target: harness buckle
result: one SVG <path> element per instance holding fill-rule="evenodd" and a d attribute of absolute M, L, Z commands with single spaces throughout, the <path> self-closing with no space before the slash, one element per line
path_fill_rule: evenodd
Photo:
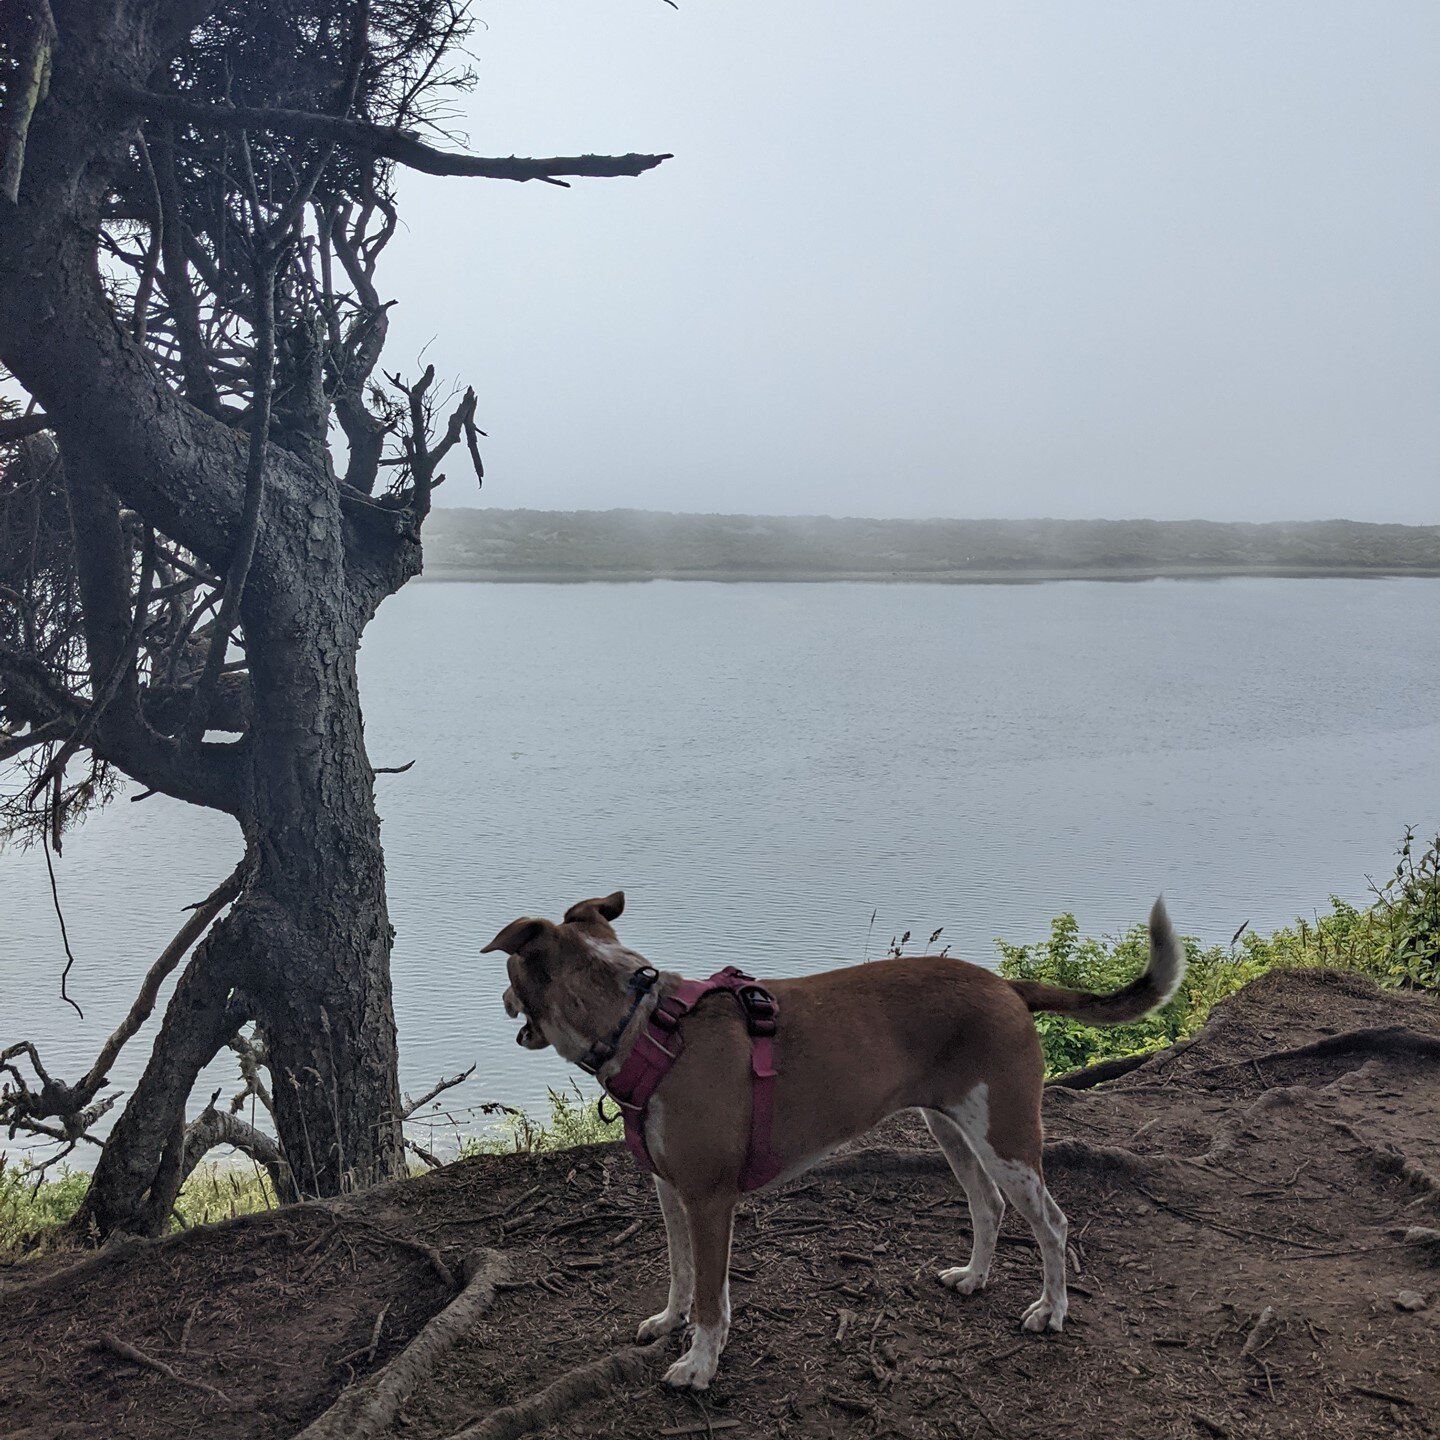
<path fill-rule="evenodd" d="M 774 1037 L 778 1028 L 778 1006 L 769 992 L 756 983 L 736 987 L 735 994 L 744 1014 L 750 1035 L 756 1037 Z"/>

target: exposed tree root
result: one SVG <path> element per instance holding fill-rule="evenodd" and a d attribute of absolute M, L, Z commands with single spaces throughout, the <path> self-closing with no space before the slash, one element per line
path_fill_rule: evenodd
<path fill-rule="evenodd" d="M 1257 1119 L 1273 1110 L 1305 1105 L 1314 1099 L 1313 1091 L 1302 1085 L 1289 1087 L 1278 1087 L 1265 1091 L 1252 1103 L 1238 1113 L 1229 1114 L 1217 1127 L 1208 1150 L 1199 1156 L 1190 1157 L 1193 1163 L 1209 1166 L 1237 1148 L 1243 1135 Z"/>
<path fill-rule="evenodd" d="M 1054 1087 L 1066 1090 L 1086 1090 L 1128 1074 L 1144 1066 L 1162 1054 L 1173 1056 L 1188 1045 L 1189 1041 L 1181 1042 L 1167 1050 L 1155 1051 L 1103 1060 L 1086 1067 L 1053 1078 L 1047 1082 L 1047 1087 Z"/>
<path fill-rule="evenodd" d="M 949 1173 L 948 1163 L 941 1151 L 903 1150 L 887 1147 L 868 1147 L 833 1159 L 815 1167 L 813 1173 L 840 1177 L 882 1174 L 932 1174 Z"/>
<path fill-rule="evenodd" d="M 460 1295 L 428 1322 L 412 1342 L 381 1369 L 345 1391 L 333 1405 L 299 1434 L 294 1440 L 374 1440 L 391 1426 L 407 1398 L 430 1375 L 439 1359 L 460 1340 L 494 1300 L 497 1282 L 505 1276 L 506 1258 L 498 1252 L 481 1251 L 472 1260 L 473 1274 Z"/>
<path fill-rule="evenodd" d="M 1139 1178 L 1153 1178 L 1156 1171 L 1175 1163 L 1176 1157 L 1160 1154 L 1149 1156 L 1118 1146 L 1097 1144 L 1080 1139 L 1058 1139 L 1045 1142 L 1044 1157 L 1047 1166 L 1084 1169 L 1093 1172 L 1117 1171 Z M 882 1174 L 903 1175 L 949 1174 L 949 1166 L 942 1152 L 871 1147 L 840 1157 L 815 1168 L 818 1173 L 838 1177 Z"/>
<path fill-rule="evenodd" d="M 1433 1201 L 1440 1200 L 1440 1177 L 1393 1145 L 1369 1137 L 1348 1122 L 1336 1121 L 1338 1127 L 1365 1150 L 1367 1157 L 1377 1169 L 1386 1174 L 1397 1174 Z"/>
<path fill-rule="evenodd" d="M 1134 1178 L 1151 1179 L 1157 1171 L 1168 1167 L 1175 1162 L 1175 1157 L 1165 1154 L 1145 1155 L 1125 1147 L 1068 1138 L 1047 1141 L 1044 1145 L 1044 1159 L 1047 1167 L 1081 1169 L 1095 1173 L 1118 1172 Z"/>
<path fill-rule="evenodd" d="M 1375 1058 L 1440 1059 L 1440 1037 L 1404 1025 L 1354 1029 L 1302 1045 L 1208 1067 L 1202 1073 L 1206 1074 L 1248 1065 L 1262 1065 L 1306 1059 L 1359 1054 Z"/>
<path fill-rule="evenodd" d="M 522 1401 L 495 1411 L 483 1419 L 451 1435 L 448 1440 L 515 1440 L 556 1422 L 581 1405 L 604 1394 L 619 1385 L 639 1383 L 671 1356 L 665 1345 L 627 1347 L 602 1359 L 566 1372 L 544 1389 Z"/>

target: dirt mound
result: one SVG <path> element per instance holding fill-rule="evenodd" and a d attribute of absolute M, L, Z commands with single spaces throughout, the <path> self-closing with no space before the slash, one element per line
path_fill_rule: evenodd
<path fill-rule="evenodd" d="M 1072 1312 L 1063 1336 L 1023 1335 L 1017 1318 L 1039 1289 L 1039 1259 L 1023 1226 L 1009 1216 L 989 1290 L 965 1300 L 935 1284 L 933 1272 L 968 1253 L 966 1202 L 918 1123 L 895 1121 L 859 1148 L 739 1212 L 732 1275 L 736 1320 L 715 1387 L 702 1398 L 669 1395 L 654 1383 L 679 1341 L 634 1347 L 634 1326 L 664 1301 L 664 1234 L 648 1184 L 615 1146 L 549 1156 L 477 1159 L 342 1203 L 301 1206 L 83 1260 L 14 1267 L 0 1282 L 0 1436 L 289 1437 L 299 1434 L 488 1440 L 537 1432 L 569 1439 L 666 1435 L 1112 1437 L 1435 1436 L 1440 1415 L 1440 1012 L 1432 1000 L 1381 992 L 1349 976 L 1313 973 L 1269 976 L 1217 1010 L 1205 1032 L 1188 1045 L 1048 1088 L 1046 1161 L 1052 1189 L 1071 1220 Z"/>

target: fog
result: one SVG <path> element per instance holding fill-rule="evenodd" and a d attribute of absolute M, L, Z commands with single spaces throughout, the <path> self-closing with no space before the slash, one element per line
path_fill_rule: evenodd
<path fill-rule="evenodd" d="M 398 300 L 387 367 L 420 355 L 479 391 L 490 475 L 482 498 L 457 470 L 441 503 L 785 513 L 1432 521 L 1440 432 L 1440 8 L 1431 3 L 1021 3 L 685 0 L 678 12 L 657 0 L 484 0 L 474 45 L 480 81 L 455 122 L 481 154 L 673 151 L 676 157 L 640 179 L 575 182 L 573 189 L 405 175 L 400 196 L 406 229 L 387 253 L 381 287 Z"/>

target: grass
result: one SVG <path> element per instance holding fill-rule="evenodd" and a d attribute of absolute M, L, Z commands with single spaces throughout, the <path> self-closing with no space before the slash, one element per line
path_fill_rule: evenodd
<path fill-rule="evenodd" d="M 90 1174 L 63 1166 L 37 1184 L 26 1166 L 8 1164 L 0 1153 L 0 1257 L 10 1254 L 68 1222 L 79 1209 L 89 1184 Z M 267 1179 L 252 1166 L 236 1162 L 212 1162 L 200 1164 L 182 1190 L 175 1207 L 179 1217 L 174 1223 L 176 1229 L 206 1224 L 273 1207 L 275 1201 Z"/>
<path fill-rule="evenodd" d="M 1158 1012 L 1136 1023 L 1102 1030 L 1052 1015 L 1036 1015 L 1049 1074 L 1059 1074 L 1103 1059 L 1153 1051 L 1197 1032 L 1215 1004 L 1270 970 L 1329 966 L 1367 975 L 1381 985 L 1440 990 L 1440 837 L 1418 852 L 1409 831 L 1399 848 L 1394 875 L 1376 889 L 1374 903 L 1362 909 L 1332 896 L 1328 912 L 1262 936 L 1244 930 L 1227 946 L 1204 947 L 1187 938 L 1188 973 L 1175 997 Z M 1053 921 L 1048 939 L 1027 946 L 998 941 L 1002 975 L 1103 992 L 1124 986 L 1144 965 L 1149 941 L 1142 925 L 1117 938 L 1081 937 L 1075 916 L 1066 913 Z M 548 1121 L 512 1111 L 487 1132 L 455 1136 L 459 1156 L 553 1151 L 621 1138 L 620 1122 L 601 1120 L 590 1097 L 573 1084 L 569 1091 L 550 1091 Z M 86 1173 L 63 1170 L 39 1183 L 0 1153 L 0 1256 L 56 1229 L 76 1213 L 89 1181 Z M 198 1168 L 179 1196 L 177 1227 L 211 1222 L 270 1207 L 274 1202 L 267 1183 L 251 1166 L 212 1162 Z"/>

